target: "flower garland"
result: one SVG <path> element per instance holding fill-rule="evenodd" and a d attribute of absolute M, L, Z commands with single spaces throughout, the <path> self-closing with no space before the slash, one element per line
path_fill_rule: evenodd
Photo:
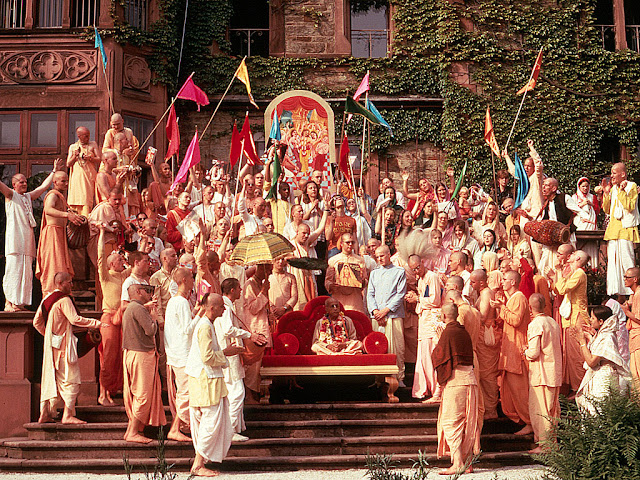
<path fill-rule="evenodd" d="M 347 334 L 345 326 L 346 322 L 344 313 L 340 312 L 338 317 L 335 321 L 331 321 L 326 313 L 322 320 L 319 337 L 320 342 L 328 344 L 338 343 L 342 343 L 348 340 Z"/>

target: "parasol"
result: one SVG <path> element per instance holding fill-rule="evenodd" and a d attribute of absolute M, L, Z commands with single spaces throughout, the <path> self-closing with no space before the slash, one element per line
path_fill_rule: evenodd
<path fill-rule="evenodd" d="M 271 264 L 278 258 L 292 253 L 294 249 L 293 245 L 283 236 L 279 234 L 266 232 L 248 236 L 239 241 L 235 247 L 230 260 L 244 266 L 260 264 Z"/>

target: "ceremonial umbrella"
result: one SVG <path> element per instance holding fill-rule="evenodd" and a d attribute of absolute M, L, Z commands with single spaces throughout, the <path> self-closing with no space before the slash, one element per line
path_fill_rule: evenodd
<path fill-rule="evenodd" d="M 268 233 L 266 232 L 248 236 L 239 241 L 234 250 L 230 259 L 233 262 L 246 266 L 260 264 L 271 264 L 278 258 L 290 254 L 294 251 L 293 245 L 282 235 L 275 233 Z"/>

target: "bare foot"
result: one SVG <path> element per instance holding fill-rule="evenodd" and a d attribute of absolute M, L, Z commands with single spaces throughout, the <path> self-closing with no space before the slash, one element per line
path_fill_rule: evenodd
<path fill-rule="evenodd" d="M 205 468 L 206 467 L 201 467 L 196 469 L 192 469 L 190 472 L 193 476 L 197 476 L 214 477 L 219 475 L 219 472 Z"/>
<path fill-rule="evenodd" d="M 48 412 L 43 411 L 40 416 L 38 422 L 39 423 L 54 423 L 54 420 Z"/>
<path fill-rule="evenodd" d="M 533 430 L 531 425 L 524 425 L 526 426 L 514 434 L 520 436 L 524 435 L 527 435 L 533 433 Z"/>
<path fill-rule="evenodd" d="M 140 443 L 144 444 L 148 444 L 152 442 L 152 440 L 137 433 L 133 434 L 127 435 L 125 435 L 124 440 L 128 442 Z"/>
<path fill-rule="evenodd" d="M 459 469 L 458 469 L 453 466 L 452 466 L 447 469 L 438 471 L 439 475 L 454 475 L 458 473 Z"/>
<path fill-rule="evenodd" d="M 183 433 L 179 431 L 176 433 L 170 433 L 167 435 L 167 439 L 176 441 L 181 442 L 191 442 L 192 440 L 191 438 L 183 434 Z"/>
<path fill-rule="evenodd" d="M 98 399 L 98 403 L 103 406 L 109 407 L 116 406 L 116 404 L 112 399 L 105 397 L 99 397 Z"/>
<path fill-rule="evenodd" d="M 16 312 L 20 310 L 15 306 L 15 305 L 8 301 L 6 301 L 4 311 L 7 312 Z"/>
<path fill-rule="evenodd" d="M 88 422 L 84 421 L 72 416 L 69 417 L 63 417 L 62 419 L 62 423 L 65 424 L 85 424 Z"/>
<path fill-rule="evenodd" d="M 432 397 L 430 398 L 422 401 L 422 403 L 427 404 L 440 404 L 441 402 L 441 398 L 439 397 Z"/>
<path fill-rule="evenodd" d="M 529 454 L 540 454 L 544 453 L 543 449 L 539 446 L 533 449 L 528 451 Z"/>

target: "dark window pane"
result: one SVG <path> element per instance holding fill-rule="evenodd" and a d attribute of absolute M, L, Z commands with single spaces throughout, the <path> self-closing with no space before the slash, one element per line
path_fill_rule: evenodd
<path fill-rule="evenodd" d="M 11 181 L 12 176 L 17 173 L 17 164 L 0 164 L 0 181 L 11 187 L 12 186 Z"/>
<path fill-rule="evenodd" d="M 77 141 L 77 137 L 75 132 L 78 127 L 82 126 L 88 128 L 90 132 L 90 139 L 95 140 L 95 113 L 69 113 L 69 122 L 68 143 L 71 144 L 75 143 Z"/>
<path fill-rule="evenodd" d="M 40 0 L 38 12 L 38 27 L 62 27 L 62 14 L 63 0 Z"/>
<path fill-rule="evenodd" d="M 35 148 L 50 147 L 57 147 L 58 143 L 58 115 L 54 113 L 48 113 L 44 114 L 31 114 L 31 131 L 30 146 Z"/>
<path fill-rule="evenodd" d="M 265 57 L 269 56 L 269 4 L 267 0 L 244 0 L 233 3 L 234 12 L 229 25 L 229 39 L 231 43 L 232 53 L 239 56 L 261 56 Z"/>
<path fill-rule="evenodd" d="M 72 4 L 72 27 L 86 27 L 95 25 L 97 22 L 99 14 L 99 4 L 98 0 L 71 0 Z"/>
<path fill-rule="evenodd" d="M 351 32 L 352 54 L 354 57 L 367 58 L 378 58 L 387 56 L 388 38 L 388 20 L 387 9 L 383 7 L 378 9 L 372 8 L 365 12 L 351 13 Z"/>
<path fill-rule="evenodd" d="M 4 114 L 0 116 L 0 148 L 15 148 L 20 146 L 20 114 Z"/>
<path fill-rule="evenodd" d="M 24 28 L 24 25 L 26 13 L 26 0 L 0 0 L 0 28 Z"/>
<path fill-rule="evenodd" d="M 148 119 L 127 115 L 123 115 L 124 125 L 129 128 L 131 128 L 135 136 L 141 145 L 152 130 L 154 126 L 154 122 Z M 154 146 L 154 136 L 152 136 L 143 148 L 145 150 L 141 154 L 140 159 L 144 159 L 144 154 L 148 146 Z"/>
<path fill-rule="evenodd" d="M 147 27 L 147 0 L 125 0 L 125 19 L 131 26 L 145 31 Z"/>

